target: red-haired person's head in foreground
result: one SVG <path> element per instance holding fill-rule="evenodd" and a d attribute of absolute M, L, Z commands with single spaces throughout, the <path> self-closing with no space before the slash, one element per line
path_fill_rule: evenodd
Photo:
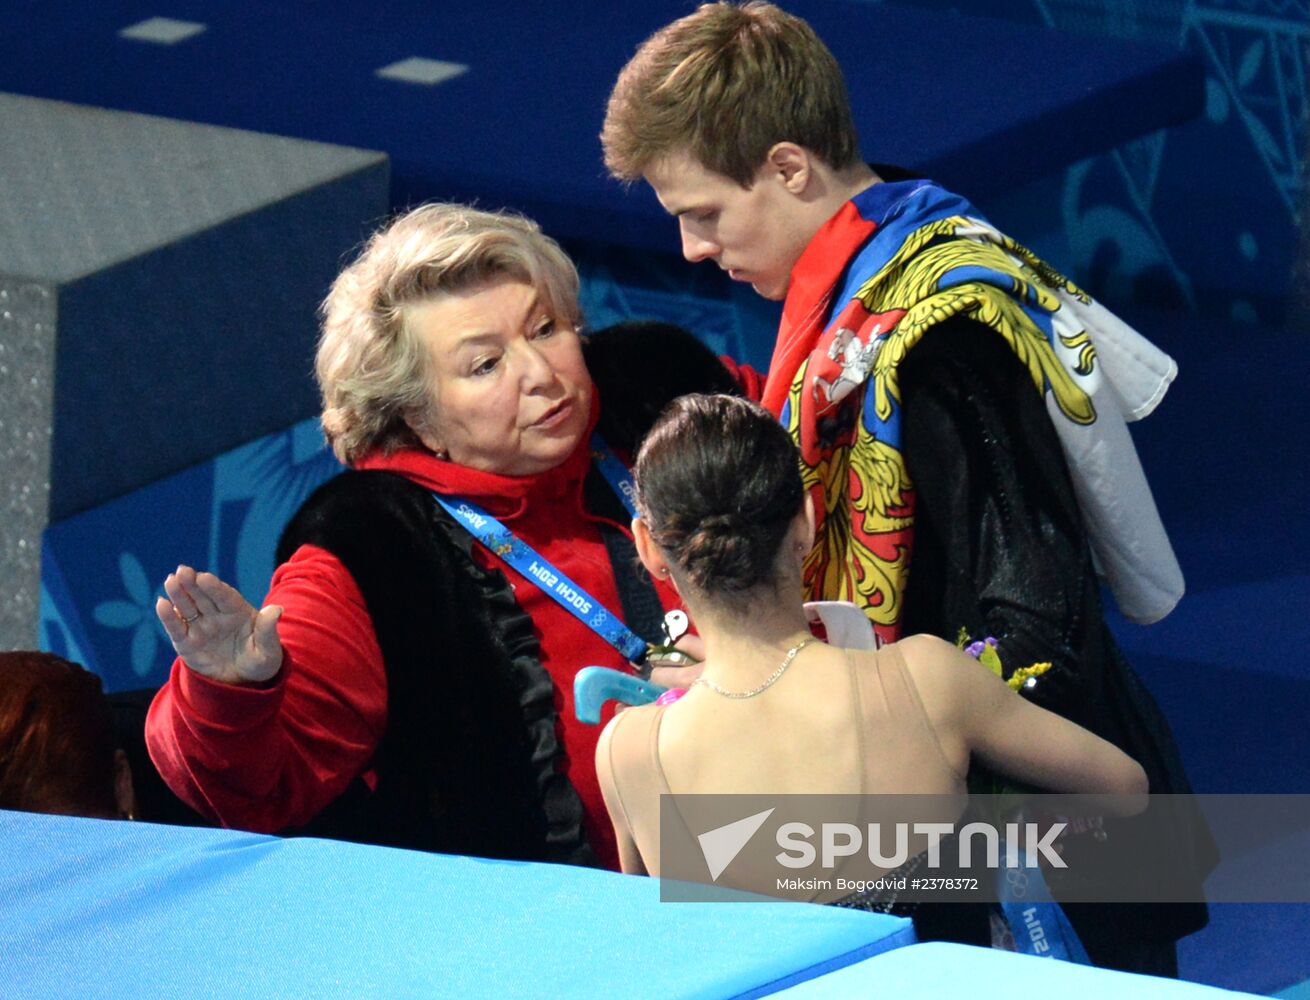
<path fill-rule="evenodd" d="M 112 710 L 102 690 L 99 677 L 79 666 L 48 653 L 22 651 L 0 653 L 0 809 L 107 818 L 134 818 L 135 800 L 126 754 L 117 745 Z"/>

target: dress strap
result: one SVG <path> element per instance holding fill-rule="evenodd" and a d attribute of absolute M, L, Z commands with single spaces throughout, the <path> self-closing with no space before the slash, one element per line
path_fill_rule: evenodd
<path fill-rule="evenodd" d="M 896 668 L 913 709 L 937 754 L 938 758 L 946 772 L 961 783 L 966 781 L 966 774 L 961 772 L 953 765 L 942 746 L 936 727 L 928 713 L 914 678 L 910 672 L 903 653 L 895 643 L 881 650 L 893 656 Z"/>
<path fill-rule="evenodd" d="M 857 663 L 852 650 L 842 649 L 846 662 L 851 695 L 853 731 L 856 738 L 858 788 L 861 795 L 868 790 L 867 743 L 866 731 L 868 714 L 863 696 L 861 673 L 869 672 L 869 668 L 876 669 L 876 659 L 861 657 L 860 660 L 874 659 L 874 663 L 866 663 L 863 671 Z"/>

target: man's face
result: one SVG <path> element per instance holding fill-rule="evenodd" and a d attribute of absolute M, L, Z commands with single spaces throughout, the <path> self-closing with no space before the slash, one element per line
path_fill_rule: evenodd
<path fill-rule="evenodd" d="M 687 152 L 678 152 L 656 162 L 644 175 L 664 208 L 679 221 L 684 258 L 694 262 L 710 258 L 734 280 L 747 282 L 766 299 L 780 300 L 785 297 L 792 269 L 814 232 L 804 203 L 789 186 L 785 176 L 766 162 L 747 190 L 727 176 L 708 170 Z"/>

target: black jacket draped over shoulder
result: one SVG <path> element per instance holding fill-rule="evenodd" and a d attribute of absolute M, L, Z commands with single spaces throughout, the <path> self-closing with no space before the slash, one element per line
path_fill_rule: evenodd
<path fill-rule="evenodd" d="M 900 365 L 906 462 L 916 493 L 915 526 L 903 634 L 930 633 L 952 641 L 963 627 L 971 638 L 997 637 L 1006 671 L 1047 660 L 1053 666 L 1025 696 L 1119 746 L 1145 768 L 1152 793 L 1188 793 L 1191 789 L 1172 733 L 1157 704 L 1125 660 L 1103 618 L 1099 583 L 1062 449 L 1042 399 L 1022 364 L 992 330 L 963 317 L 935 326 Z M 1132 905 L 1066 907 L 1096 964 L 1115 965 L 1114 954 L 1126 938 L 1172 941 L 1206 924 L 1204 904 Z M 1194 871 L 1205 871 L 1214 861 L 1214 847 L 1203 822 L 1191 816 L 1171 850 L 1190 853 Z M 1110 825 L 1110 836 L 1134 836 L 1131 822 Z"/>

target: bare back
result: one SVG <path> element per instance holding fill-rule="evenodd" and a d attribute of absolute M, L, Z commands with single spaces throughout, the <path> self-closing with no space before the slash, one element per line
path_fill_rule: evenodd
<path fill-rule="evenodd" d="M 963 790 L 968 751 L 958 746 L 949 760 L 924 707 L 901 650 L 893 644 L 877 652 L 850 651 L 826 646 L 816 647 L 774 685 L 757 697 L 732 701 L 700 686 L 670 707 L 645 706 L 620 713 L 602 739 L 601 781 L 611 813 L 620 808 L 648 872 L 659 873 L 659 797 L 661 793 L 694 794 L 960 794 Z"/>

